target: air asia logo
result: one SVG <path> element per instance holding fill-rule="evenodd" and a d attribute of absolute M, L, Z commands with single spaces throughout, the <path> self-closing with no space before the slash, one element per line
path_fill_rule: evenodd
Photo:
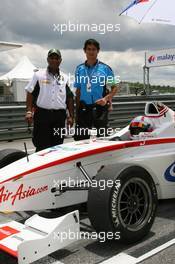
<path fill-rule="evenodd" d="M 171 182 L 175 182 L 175 162 L 172 164 L 166 169 L 165 174 L 166 175 L 164 175 L 166 180 Z"/>
<path fill-rule="evenodd" d="M 156 57 L 153 55 L 152 55 L 148 58 L 148 62 L 151 63 L 155 62 Z"/>
<path fill-rule="evenodd" d="M 0 192 L 0 204 L 5 203 L 3 202 L 11 201 L 11 204 L 14 205 L 16 201 L 18 201 L 29 198 L 32 196 L 40 194 L 40 193 L 48 191 L 48 186 L 45 186 L 37 188 L 33 188 L 30 186 L 25 189 L 24 186 L 24 184 L 21 184 L 16 191 L 12 192 L 5 188 L 5 186 L 1 187 Z"/>

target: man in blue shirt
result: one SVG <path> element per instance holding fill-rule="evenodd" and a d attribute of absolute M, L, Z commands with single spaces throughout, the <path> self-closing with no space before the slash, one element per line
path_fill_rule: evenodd
<path fill-rule="evenodd" d="M 94 127 L 97 129 L 97 136 L 104 136 L 100 132 L 107 130 L 108 118 L 108 110 L 110 106 L 113 97 L 118 90 L 117 80 L 116 82 L 112 69 L 108 65 L 103 63 L 97 59 L 98 54 L 100 49 L 100 45 L 95 39 L 89 39 L 85 41 L 84 47 L 84 51 L 86 55 L 87 60 L 76 68 L 75 77 L 75 81 L 74 86 L 76 89 L 76 132 L 74 138 L 76 140 L 86 139 L 90 138 L 88 130 Z"/>

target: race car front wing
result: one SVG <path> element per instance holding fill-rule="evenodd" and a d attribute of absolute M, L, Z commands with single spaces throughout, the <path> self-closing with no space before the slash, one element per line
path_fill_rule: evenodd
<path fill-rule="evenodd" d="M 76 241 L 80 231 L 79 218 L 79 211 L 74 211 L 62 216 L 57 218 L 51 219 L 44 218 L 36 214 L 26 220 L 24 224 L 5 218 L 1 221 L 0 226 L 0 249 L 8 253 L 13 256 L 18 258 L 18 264 L 28 264 L 33 262 L 53 252 L 63 248 Z"/>

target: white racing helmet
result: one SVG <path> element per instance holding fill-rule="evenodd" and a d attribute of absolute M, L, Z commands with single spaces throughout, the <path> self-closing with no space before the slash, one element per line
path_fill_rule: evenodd
<path fill-rule="evenodd" d="M 143 116 L 139 116 L 135 118 L 131 121 L 131 122 L 129 126 L 129 129 L 131 136 L 139 135 L 140 132 L 152 132 L 154 129 L 154 127 L 151 120 L 150 119 L 150 118 Z"/>

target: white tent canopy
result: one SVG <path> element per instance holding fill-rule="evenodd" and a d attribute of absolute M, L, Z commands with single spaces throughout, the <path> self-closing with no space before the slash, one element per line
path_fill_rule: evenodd
<path fill-rule="evenodd" d="M 1 81 L 8 86 L 9 86 L 12 93 L 14 97 L 13 101 L 25 101 L 26 96 L 25 87 L 28 83 L 29 81 L 32 77 L 34 73 L 37 69 L 30 61 L 28 58 L 29 57 L 23 56 L 20 61 L 12 70 L 0 77 L 0 81 Z"/>
<path fill-rule="evenodd" d="M 26 80 L 30 80 L 32 77 L 34 72 L 37 68 L 31 63 L 27 56 L 23 56 L 20 61 L 12 70 L 0 77 L 0 80 L 4 81 L 8 81 L 8 82 L 14 79 Z"/>

